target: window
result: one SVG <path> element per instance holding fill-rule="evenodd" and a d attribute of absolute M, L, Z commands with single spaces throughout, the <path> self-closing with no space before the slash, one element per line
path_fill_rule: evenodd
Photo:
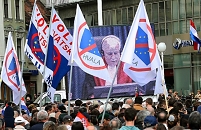
<path fill-rule="evenodd" d="M 151 19 L 152 19 L 151 16 L 151 4 L 147 4 L 146 7 L 147 14 L 150 21 L 151 22 L 152 22 Z"/>
<path fill-rule="evenodd" d="M 171 1 L 165 1 L 165 9 L 166 13 L 165 11 L 166 15 L 166 21 L 170 21 L 171 19 L 171 14 L 172 16 L 171 9 Z"/>
<path fill-rule="evenodd" d="M 179 8 L 178 1 L 177 0 L 173 0 L 172 3 L 172 19 L 174 20 L 178 20 L 178 6 Z"/>
<path fill-rule="evenodd" d="M 159 2 L 159 20 L 160 22 L 164 22 L 165 20 L 164 7 L 164 2 Z"/>
<path fill-rule="evenodd" d="M 121 15 L 121 9 L 117 9 L 116 12 L 117 20 L 117 24 L 122 24 Z"/>
<path fill-rule="evenodd" d="M 167 35 L 171 35 L 172 33 L 172 24 L 173 23 L 170 22 L 166 23 L 166 31 L 167 29 L 166 34 Z"/>
<path fill-rule="evenodd" d="M 127 20 L 128 22 L 127 17 L 127 8 L 123 8 L 122 11 L 122 24 L 127 24 Z"/>
<path fill-rule="evenodd" d="M 178 8 L 179 7 L 179 17 L 180 19 L 184 19 L 185 17 L 185 11 L 186 13 L 185 6 L 185 0 L 180 0 L 179 2 L 179 6 L 178 5 L 177 10 Z"/>
<path fill-rule="evenodd" d="M 173 22 L 173 34 L 179 34 L 178 24 L 177 20 L 176 22 Z"/>
<path fill-rule="evenodd" d="M 19 20 L 20 18 L 20 13 L 19 4 L 19 0 L 15 0 L 15 5 L 16 15 L 16 19 Z"/>
<path fill-rule="evenodd" d="M 8 18 L 8 0 L 4 0 L 4 17 L 7 18 Z"/>
<path fill-rule="evenodd" d="M 21 60 L 21 39 L 17 38 L 17 55 L 20 62 Z"/>
<path fill-rule="evenodd" d="M 192 1 L 190 0 L 186 0 L 186 16 L 187 18 L 191 18 L 193 16 L 192 13 L 193 9 L 192 11 Z"/>
<path fill-rule="evenodd" d="M 193 16 L 195 17 L 199 17 L 200 15 L 200 0 L 194 0 L 192 1 L 193 3 Z"/>
<path fill-rule="evenodd" d="M 70 18 L 66 18 L 65 17 L 64 22 L 66 26 L 67 27 L 73 27 L 74 25 L 74 17 Z"/>
<path fill-rule="evenodd" d="M 134 17 L 133 11 L 133 7 L 129 7 L 128 10 L 128 24 L 132 24 Z"/>
<path fill-rule="evenodd" d="M 154 3 L 152 6 L 152 22 L 158 22 L 158 3 Z"/>
<path fill-rule="evenodd" d="M 179 22 L 181 23 L 179 24 L 180 26 L 180 33 L 186 33 L 186 22 L 183 20 Z"/>
<path fill-rule="evenodd" d="M 160 36 L 165 36 L 165 25 L 166 24 L 162 23 L 160 25 Z"/>

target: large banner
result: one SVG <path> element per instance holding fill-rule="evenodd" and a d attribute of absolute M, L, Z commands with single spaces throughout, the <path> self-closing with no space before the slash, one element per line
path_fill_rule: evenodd
<path fill-rule="evenodd" d="M 123 48 L 130 29 L 130 26 L 123 25 L 120 25 L 116 26 L 109 26 L 91 27 L 90 30 L 92 34 L 106 65 L 111 77 L 114 77 L 117 67 L 117 65 L 120 60 L 121 53 Z M 72 99 L 76 99 L 78 98 L 82 99 L 101 98 L 106 98 L 108 94 L 111 84 L 111 83 L 83 72 L 79 67 L 74 66 L 73 68 L 72 81 L 71 87 Z M 129 76 L 124 73 L 123 68 L 124 63 L 120 63 L 120 66 L 116 77 L 114 81 L 114 86 L 110 97 L 118 97 L 133 96 L 137 93 L 140 95 L 152 95 L 154 94 L 155 84 L 155 80 L 154 80 L 143 86 L 141 86 L 136 83 Z M 90 57 L 86 57 L 88 61 L 89 60 L 94 61 L 92 62 L 97 62 L 96 59 L 91 59 Z M 69 30 L 73 36 L 73 29 L 69 29 Z M 154 33 L 153 25 L 152 29 Z M 135 40 L 135 37 L 133 37 L 133 40 Z M 69 73 L 68 75 L 68 81 L 69 79 Z"/>

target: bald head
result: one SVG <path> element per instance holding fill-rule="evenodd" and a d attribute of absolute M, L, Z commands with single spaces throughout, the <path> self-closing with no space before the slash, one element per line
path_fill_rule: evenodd
<path fill-rule="evenodd" d="M 133 105 L 133 100 L 130 98 L 128 98 L 125 102 L 125 104 L 132 105 Z"/>

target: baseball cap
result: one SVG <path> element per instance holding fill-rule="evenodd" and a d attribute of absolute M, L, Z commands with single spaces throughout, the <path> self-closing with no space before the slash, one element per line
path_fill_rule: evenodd
<path fill-rule="evenodd" d="M 63 122 L 64 120 L 73 121 L 72 117 L 68 115 L 65 115 L 63 118 Z"/>
<path fill-rule="evenodd" d="M 157 124 L 157 120 L 156 117 L 152 116 L 147 116 L 146 118 L 145 116 L 144 123 L 146 127 L 151 126 L 155 126 Z"/>
<path fill-rule="evenodd" d="M 15 123 L 25 123 L 25 119 L 21 116 L 19 116 L 15 118 Z"/>

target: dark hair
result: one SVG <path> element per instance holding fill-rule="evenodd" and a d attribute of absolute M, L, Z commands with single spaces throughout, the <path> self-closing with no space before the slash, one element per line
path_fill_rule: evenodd
<path fill-rule="evenodd" d="M 135 103 L 133 104 L 142 104 L 143 100 L 141 96 L 137 96 L 135 99 Z"/>
<path fill-rule="evenodd" d="M 124 116 L 126 121 L 134 121 L 135 117 L 136 117 L 137 111 L 133 108 L 127 108 L 125 111 Z"/>
<path fill-rule="evenodd" d="M 80 99 L 77 99 L 75 102 L 76 107 L 77 106 L 81 106 L 82 102 Z"/>
<path fill-rule="evenodd" d="M 173 106 L 176 101 L 174 98 L 170 98 L 168 101 L 168 105 L 172 107 L 173 107 Z"/>
<path fill-rule="evenodd" d="M 112 110 L 119 110 L 119 104 L 115 102 L 115 103 L 112 104 Z"/>
<path fill-rule="evenodd" d="M 55 123 L 56 125 L 57 123 L 57 119 L 54 117 L 49 117 L 48 121 L 51 121 Z"/>
<path fill-rule="evenodd" d="M 156 130 L 166 130 L 166 127 L 161 123 L 160 122 L 157 126 Z"/>
<path fill-rule="evenodd" d="M 45 111 L 47 111 L 47 112 L 52 110 L 52 105 L 48 105 L 45 107 Z"/>
<path fill-rule="evenodd" d="M 71 129 L 72 130 L 84 130 L 84 126 L 83 126 L 82 122 L 73 122 Z"/>
<path fill-rule="evenodd" d="M 147 104 L 152 105 L 153 105 L 153 101 L 152 98 L 147 98 L 146 101 Z"/>
<path fill-rule="evenodd" d="M 180 102 L 175 102 L 173 106 L 175 109 L 179 111 L 180 110 L 182 110 L 183 106 L 184 105 Z"/>

